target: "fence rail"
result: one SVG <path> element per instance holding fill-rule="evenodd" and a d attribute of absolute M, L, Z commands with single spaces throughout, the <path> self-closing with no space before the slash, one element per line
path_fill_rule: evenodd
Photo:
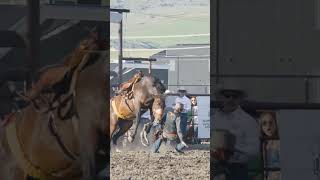
<path fill-rule="evenodd" d="M 307 79 L 316 78 L 320 78 L 320 75 L 312 75 L 294 74 L 211 74 L 210 77 L 233 78 L 309 78 Z"/>
<path fill-rule="evenodd" d="M 252 78 L 271 79 L 288 79 L 286 78 L 295 79 L 304 79 L 304 95 L 305 103 L 308 103 L 310 100 L 310 91 L 309 93 L 310 87 L 310 79 L 320 79 L 320 75 L 299 74 L 298 74 L 211 74 L 210 77 L 212 78 L 216 78 L 216 83 L 219 82 L 220 79 L 218 78 Z"/>
<path fill-rule="evenodd" d="M 269 110 L 288 109 L 320 109 L 320 103 L 282 103 L 264 102 L 253 102 L 248 101 L 244 102 L 240 105 L 245 109 L 262 109 Z M 211 100 L 211 108 L 218 108 L 222 107 L 222 102 Z"/>

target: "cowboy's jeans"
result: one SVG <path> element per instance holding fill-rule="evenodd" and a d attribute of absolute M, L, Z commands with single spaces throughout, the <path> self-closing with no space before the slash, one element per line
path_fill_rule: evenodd
<path fill-rule="evenodd" d="M 195 142 L 193 142 L 198 144 L 200 141 L 198 138 L 198 125 L 194 125 L 194 138 Z"/>
<path fill-rule="evenodd" d="M 183 136 L 186 136 L 187 132 L 187 122 L 188 118 L 187 113 L 181 113 L 180 117 L 181 117 L 180 125 Z"/>
<path fill-rule="evenodd" d="M 173 140 L 169 140 L 166 138 L 159 138 L 152 144 L 151 149 L 151 151 L 154 153 L 158 153 L 159 151 L 159 149 L 163 141 L 166 141 L 164 142 L 168 145 L 172 143 L 173 142 L 177 142 Z M 177 149 L 175 150 L 182 151 L 185 146 L 183 144 L 179 143 L 180 144 L 177 144 L 175 148 Z"/>
<path fill-rule="evenodd" d="M 158 153 L 159 151 L 159 149 L 162 143 L 163 139 L 162 138 L 158 138 L 152 145 L 151 147 L 151 151 L 154 153 Z"/>

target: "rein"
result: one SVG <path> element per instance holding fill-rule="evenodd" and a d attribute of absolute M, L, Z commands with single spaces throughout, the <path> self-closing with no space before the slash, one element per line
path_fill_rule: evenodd
<path fill-rule="evenodd" d="M 128 103 L 127 99 L 125 99 L 125 102 L 129 110 L 133 113 L 135 112 L 133 111 Z M 134 98 L 133 97 L 133 99 L 134 99 Z"/>
<path fill-rule="evenodd" d="M 54 121 L 54 117 L 53 113 L 51 113 L 49 118 L 49 122 L 48 126 L 50 130 L 50 131 L 55 137 L 59 145 L 62 149 L 63 151 L 70 159 L 75 160 L 77 159 L 75 155 L 69 150 L 68 149 L 64 144 L 61 139 L 58 133 L 57 134 L 57 129 L 55 124 Z"/>

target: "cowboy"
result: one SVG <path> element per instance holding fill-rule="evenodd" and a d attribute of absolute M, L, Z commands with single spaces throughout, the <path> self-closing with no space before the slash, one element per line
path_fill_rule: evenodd
<path fill-rule="evenodd" d="M 134 75 L 129 81 L 125 82 L 120 85 L 120 90 L 119 88 L 118 94 L 123 95 L 123 94 L 128 98 L 130 99 L 132 96 L 134 85 L 142 79 L 144 75 L 142 72 L 143 71 L 140 71 Z"/>
<path fill-rule="evenodd" d="M 186 147 L 188 147 L 186 143 L 183 140 L 183 136 L 180 124 L 181 118 L 181 113 L 183 110 L 183 104 L 181 103 L 176 103 L 174 109 L 170 108 L 165 116 L 164 127 L 162 128 L 162 132 L 155 141 L 151 149 L 153 153 L 158 153 L 162 142 L 164 141 L 167 143 L 173 142 L 179 140 L 180 140 L 180 143 L 176 145 L 175 150 L 175 151 L 179 153 L 183 153 L 182 149 L 183 150 Z M 155 131 L 158 133 L 161 126 L 159 123 L 158 125 L 154 125 L 154 128 L 158 130 Z"/>
<path fill-rule="evenodd" d="M 187 133 L 187 125 L 188 117 L 187 115 L 190 110 L 191 112 L 191 103 L 190 99 L 186 96 L 187 92 L 185 88 L 184 87 L 180 87 L 178 90 L 179 96 L 175 99 L 175 103 L 179 103 L 183 104 L 184 109 L 183 110 L 181 113 L 181 127 L 183 136 L 185 137 Z"/>
<path fill-rule="evenodd" d="M 214 177 L 218 177 L 221 173 L 225 175 L 227 180 L 248 180 L 248 163 L 249 159 L 257 155 L 259 151 L 259 140 L 258 125 L 254 118 L 253 118 L 241 108 L 240 104 L 248 94 L 235 82 L 229 81 L 229 83 L 225 83 L 223 87 L 219 88 L 216 94 L 217 100 L 222 101 L 222 107 L 214 112 L 213 118 L 214 122 L 211 127 L 213 134 L 211 138 L 212 150 L 212 154 L 213 158 L 211 167 L 212 167 Z M 214 147 L 212 146 L 218 142 L 227 142 L 221 144 L 231 144 L 227 141 L 219 141 L 218 131 L 226 131 L 230 136 L 234 136 L 234 148 L 220 148 Z M 219 168 L 220 170 L 222 165 L 226 171 L 222 172 L 216 172 Z"/>

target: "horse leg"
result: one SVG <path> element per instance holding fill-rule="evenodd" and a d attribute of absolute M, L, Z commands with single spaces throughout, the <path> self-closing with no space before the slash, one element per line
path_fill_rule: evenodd
<path fill-rule="evenodd" d="M 117 116 L 113 111 L 111 107 L 110 109 L 110 138 L 112 139 L 113 145 L 117 145 L 116 139 L 113 138 L 115 134 L 117 134 L 119 130 L 118 124 L 119 122 L 119 120 Z"/>
<path fill-rule="evenodd" d="M 118 138 L 125 134 L 130 128 L 132 126 L 133 122 L 131 121 L 125 120 L 121 120 L 118 125 L 119 127 L 116 133 L 113 134 L 112 138 L 113 142 L 116 142 Z"/>
<path fill-rule="evenodd" d="M 148 135 L 150 131 L 152 126 L 152 122 L 150 122 L 145 124 L 144 124 L 143 128 L 140 134 L 140 140 L 142 144 L 142 145 L 147 146 L 149 145 L 149 141 L 147 135 Z M 146 143 L 143 142 L 144 139 Z"/>
<path fill-rule="evenodd" d="M 113 134 L 115 134 L 117 130 L 118 126 L 118 120 L 119 122 L 117 115 L 111 111 L 110 114 L 110 132 L 109 137 L 112 138 Z"/>
<path fill-rule="evenodd" d="M 150 114 L 151 122 L 144 124 L 143 129 L 140 134 L 140 137 L 142 145 L 147 146 L 149 145 L 149 141 L 147 135 L 148 135 L 150 131 L 155 118 L 153 112 L 152 107 L 150 107 L 149 110 Z M 146 142 L 146 145 L 143 141 L 143 138 Z"/>
<path fill-rule="evenodd" d="M 138 111 L 137 110 L 135 121 L 133 123 L 133 132 L 128 138 L 128 140 L 131 144 L 134 140 L 135 136 L 137 132 L 138 127 L 140 122 L 141 116 L 141 108 L 140 104 L 136 104 L 136 108 Z"/>

